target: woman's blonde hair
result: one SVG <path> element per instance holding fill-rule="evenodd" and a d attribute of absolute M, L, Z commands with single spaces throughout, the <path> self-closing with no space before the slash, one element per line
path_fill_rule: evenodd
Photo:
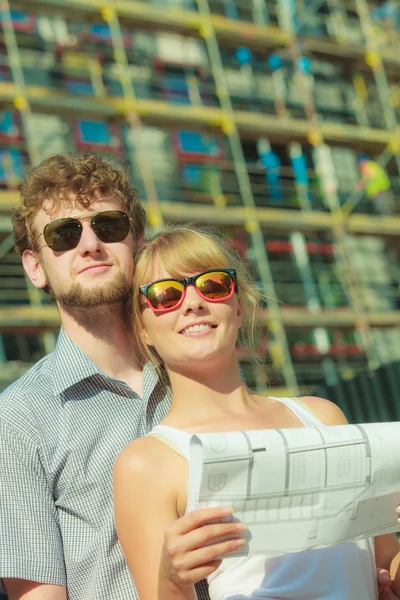
<path fill-rule="evenodd" d="M 238 341 L 247 349 L 251 362 L 260 362 L 255 351 L 257 314 L 262 295 L 256 283 L 248 273 L 246 266 L 236 251 L 228 247 L 228 239 L 224 245 L 224 237 L 208 230 L 200 229 L 189 226 L 175 226 L 162 231 L 146 242 L 137 256 L 133 284 L 133 328 L 138 348 L 139 359 L 143 364 L 150 361 L 161 375 L 163 368 L 162 361 L 154 349 L 146 344 L 142 334 L 145 328 L 142 316 L 142 303 L 140 299 L 140 286 L 161 278 L 161 269 L 164 268 L 172 278 L 181 279 L 190 274 L 216 268 L 234 268 L 237 274 L 238 292 L 242 308 L 242 323 Z"/>

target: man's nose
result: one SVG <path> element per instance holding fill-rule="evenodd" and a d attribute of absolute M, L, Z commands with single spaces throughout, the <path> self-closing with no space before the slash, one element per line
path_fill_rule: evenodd
<path fill-rule="evenodd" d="M 82 225 L 82 233 L 78 247 L 81 254 L 90 254 L 102 252 L 101 251 L 103 247 L 102 242 L 101 242 L 92 228 L 89 222 L 83 220 Z"/>

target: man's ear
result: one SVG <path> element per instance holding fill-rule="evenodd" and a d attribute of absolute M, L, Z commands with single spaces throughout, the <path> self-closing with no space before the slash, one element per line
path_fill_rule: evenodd
<path fill-rule="evenodd" d="M 43 268 L 40 262 L 36 253 L 32 250 L 25 250 L 22 255 L 22 262 L 25 270 L 29 278 L 33 285 L 37 288 L 43 288 L 47 286 L 47 277 Z"/>
<path fill-rule="evenodd" d="M 134 252 L 135 256 L 139 253 L 143 246 L 145 241 L 144 239 L 144 235 L 142 235 L 136 240 L 134 240 Z"/>

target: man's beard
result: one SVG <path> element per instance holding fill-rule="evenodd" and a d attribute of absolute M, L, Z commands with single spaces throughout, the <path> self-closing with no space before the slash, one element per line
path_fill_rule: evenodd
<path fill-rule="evenodd" d="M 106 285 L 94 287 L 90 289 L 83 288 L 81 284 L 77 283 L 73 284 L 71 288 L 68 292 L 64 292 L 56 293 L 52 290 L 49 291 L 54 300 L 67 307 L 74 308 L 90 308 L 113 304 L 117 304 L 128 308 L 131 304 L 132 296 L 132 286 L 128 281 L 125 275 L 120 271 L 116 276 L 114 280 Z"/>

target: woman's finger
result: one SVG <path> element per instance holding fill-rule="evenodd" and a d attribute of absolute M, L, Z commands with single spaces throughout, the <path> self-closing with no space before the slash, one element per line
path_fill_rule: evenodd
<path fill-rule="evenodd" d="M 166 546 L 168 553 L 171 558 L 177 555 L 189 553 L 196 549 L 210 544 L 216 540 L 228 537 L 233 537 L 237 538 L 247 528 L 245 524 L 237 521 L 230 521 L 228 522 L 207 524 L 180 536 L 166 534 Z"/>
<path fill-rule="evenodd" d="M 183 535 L 206 524 L 211 521 L 215 521 L 226 518 L 233 513 L 233 509 L 230 507 L 219 506 L 210 508 L 200 509 L 188 513 L 176 521 L 169 529 L 173 534 Z"/>
<path fill-rule="evenodd" d="M 205 525 L 187 535 L 187 541 L 190 542 L 191 549 L 195 549 L 210 545 L 212 545 L 216 540 L 220 541 L 224 538 L 233 538 L 237 539 L 247 528 L 245 524 L 239 521 L 232 521 L 234 522 L 222 523 L 216 523 Z"/>
<path fill-rule="evenodd" d="M 187 586 L 188 585 L 192 585 L 206 578 L 214 572 L 219 567 L 223 560 L 216 560 L 189 571 L 181 572 L 177 573 L 175 577 L 172 578 L 175 584 Z"/>
<path fill-rule="evenodd" d="M 200 567 L 204 567 L 219 560 L 242 547 L 246 542 L 246 540 L 242 538 L 236 538 L 234 539 L 226 540 L 218 543 L 194 550 L 189 553 L 185 553 L 179 556 L 176 561 L 172 560 L 172 565 L 177 572 L 192 572 Z"/>
<path fill-rule="evenodd" d="M 397 514 L 400 514 L 400 504 L 395 508 L 397 509 L 395 509 Z M 397 522 L 400 523 L 400 517 L 398 517 Z"/>
<path fill-rule="evenodd" d="M 390 586 L 392 582 L 390 574 L 388 570 L 380 568 L 377 568 L 377 573 L 376 571 L 378 585 L 381 586 Z"/>

